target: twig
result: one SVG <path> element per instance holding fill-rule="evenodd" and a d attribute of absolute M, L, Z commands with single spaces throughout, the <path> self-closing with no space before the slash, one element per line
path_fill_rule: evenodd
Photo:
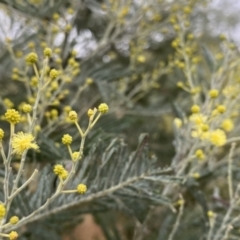
<path fill-rule="evenodd" d="M 168 238 L 168 240 L 173 240 L 174 236 L 175 235 L 180 223 L 181 218 L 183 214 L 184 206 L 184 201 L 181 195 L 180 196 L 180 200 L 182 200 L 183 201 L 180 206 L 178 215 L 176 221 L 172 230 Z"/>
<path fill-rule="evenodd" d="M 233 191 L 232 176 L 232 161 L 233 155 L 236 145 L 235 141 L 234 143 L 231 144 L 231 147 L 228 159 L 228 182 L 229 194 L 230 202 L 234 201 L 233 200 Z"/>

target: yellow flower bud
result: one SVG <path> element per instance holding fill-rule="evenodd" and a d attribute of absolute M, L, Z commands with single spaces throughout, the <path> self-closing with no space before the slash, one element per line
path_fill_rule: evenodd
<path fill-rule="evenodd" d="M 66 135 L 63 135 L 62 139 L 62 143 L 65 145 L 70 145 L 72 142 L 72 137 L 68 134 L 64 134 Z"/>
<path fill-rule="evenodd" d="M 68 115 L 71 121 L 77 121 L 77 115 L 76 111 L 70 111 Z"/>
<path fill-rule="evenodd" d="M 194 113 L 199 113 L 200 111 L 200 107 L 197 105 L 193 105 L 191 108 L 191 112 Z"/>
<path fill-rule="evenodd" d="M 95 112 L 91 109 L 89 109 L 87 113 L 90 118 L 94 113 Z"/>
<path fill-rule="evenodd" d="M 195 173 L 194 174 L 193 172 L 192 177 L 196 179 L 200 178 L 200 174 L 197 172 Z"/>
<path fill-rule="evenodd" d="M 87 78 L 86 80 L 86 84 L 91 85 L 93 83 L 93 79 L 91 78 Z"/>
<path fill-rule="evenodd" d="M 49 75 L 51 79 L 55 79 L 59 76 L 59 72 L 55 69 L 52 69 L 49 74 Z"/>
<path fill-rule="evenodd" d="M 32 106 L 29 104 L 24 104 L 22 108 L 23 112 L 26 113 L 30 113 L 32 110 Z"/>
<path fill-rule="evenodd" d="M 209 210 L 207 213 L 207 214 L 209 218 L 213 218 L 215 215 L 215 213 L 214 212 Z"/>
<path fill-rule="evenodd" d="M 197 149 L 195 153 L 195 156 L 201 160 L 203 160 L 205 158 L 205 154 L 204 153 L 201 149 Z"/>
<path fill-rule="evenodd" d="M 28 54 L 25 59 L 28 64 L 34 64 L 38 61 L 38 57 L 36 53 L 32 52 Z"/>
<path fill-rule="evenodd" d="M 16 240 L 18 237 L 18 233 L 15 231 L 11 231 L 9 234 L 9 239 L 12 240 Z"/>
<path fill-rule="evenodd" d="M 49 48 L 45 48 L 44 51 L 44 56 L 47 57 L 51 57 L 52 55 L 52 50 Z"/>
<path fill-rule="evenodd" d="M 100 113 L 104 113 L 103 114 L 108 112 L 109 108 L 107 104 L 105 103 L 103 103 L 99 105 L 98 110 Z"/>
<path fill-rule="evenodd" d="M 209 91 L 209 96 L 212 98 L 217 98 L 219 94 L 219 91 L 217 89 L 213 89 Z"/>
<path fill-rule="evenodd" d="M 8 122 L 12 124 L 16 124 L 20 122 L 21 117 L 19 113 L 19 112 L 14 109 L 8 109 L 5 114 L 5 118 Z"/>
<path fill-rule="evenodd" d="M 17 216 L 12 216 L 14 217 L 11 217 L 9 222 L 12 224 L 14 224 L 18 223 L 19 219 Z"/>
<path fill-rule="evenodd" d="M 74 162 L 81 159 L 81 157 L 80 152 L 73 152 L 72 157 L 72 159 Z"/>
<path fill-rule="evenodd" d="M 223 105 L 218 105 L 217 107 L 217 111 L 220 113 L 224 113 L 226 111 L 226 107 Z"/>
<path fill-rule="evenodd" d="M 77 187 L 77 192 L 81 194 L 84 194 L 87 190 L 87 186 L 84 184 L 79 184 Z"/>

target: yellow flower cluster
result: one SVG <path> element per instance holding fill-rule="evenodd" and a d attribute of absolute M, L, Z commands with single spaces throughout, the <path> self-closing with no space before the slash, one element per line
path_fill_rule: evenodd
<path fill-rule="evenodd" d="M 26 59 L 25 59 L 28 64 L 34 64 L 38 61 L 38 57 L 36 53 L 32 52 L 30 53 L 26 56 Z"/>
<path fill-rule="evenodd" d="M 19 132 L 13 136 L 12 142 L 13 152 L 20 155 L 23 154 L 24 151 L 29 149 L 33 149 L 37 150 L 39 148 L 37 144 L 34 142 L 34 138 L 32 134 L 28 133 Z"/>
<path fill-rule="evenodd" d="M 19 113 L 19 112 L 14 109 L 8 109 L 5 114 L 5 118 L 8 122 L 12 124 L 16 124 L 20 122 L 21 117 Z"/>
<path fill-rule="evenodd" d="M 221 127 L 224 131 L 229 132 L 233 130 L 234 126 L 234 124 L 232 120 L 230 119 L 227 119 L 223 120 L 223 121 L 221 125 Z"/>
<path fill-rule="evenodd" d="M 89 109 L 87 113 L 90 118 L 94 113 L 95 112 L 91 109 Z"/>
<path fill-rule="evenodd" d="M 209 96 L 212 98 L 217 98 L 219 94 L 219 91 L 216 89 L 211 89 L 209 92 Z"/>
<path fill-rule="evenodd" d="M 72 160 L 75 161 L 80 160 L 81 159 L 80 152 L 76 151 L 78 152 L 73 152 L 72 155 Z"/>
<path fill-rule="evenodd" d="M 218 105 L 217 107 L 217 111 L 222 114 L 223 113 L 226 111 L 226 107 L 223 105 Z"/>
<path fill-rule="evenodd" d="M 65 134 L 62 138 L 62 143 L 65 145 L 70 145 L 72 142 L 72 138 L 69 134 Z"/>
<path fill-rule="evenodd" d="M 227 140 L 226 135 L 224 131 L 220 129 L 216 129 L 218 130 L 211 131 L 209 137 L 210 142 L 214 145 L 216 146 L 220 146 L 219 147 L 224 145 L 225 144 Z"/>
<path fill-rule="evenodd" d="M 77 113 L 74 111 L 70 111 L 68 115 L 70 120 L 73 121 L 77 121 Z"/>
<path fill-rule="evenodd" d="M 44 56 L 47 57 L 51 57 L 52 53 L 52 49 L 48 48 L 45 48 L 44 51 Z"/>
<path fill-rule="evenodd" d="M 59 76 L 59 73 L 56 69 L 52 69 L 49 74 L 50 78 L 54 80 L 55 79 Z"/>
<path fill-rule="evenodd" d="M 207 120 L 207 116 L 204 115 L 200 113 L 195 113 L 191 115 L 190 114 L 189 120 L 195 124 L 198 125 L 204 124 Z"/>
<path fill-rule="evenodd" d="M 201 160 L 205 159 L 205 155 L 203 151 L 201 149 L 197 149 L 195 152 L 195 156 L 199 159 Z"/>
<path fill-rule="evenodd" d="M 12 240 L 16 240 L 18 237 L 18 233 L 15 231 L 13 231 L 9 233 L 9 239 Z"/>
<path fill-rule="evenodd" d="M 60 177 L 60 178 L 64 180 L 68 177 L 68 173 L 67 170 L 62 166 L 64 165 L 58 164 L 56 165 L 55 165 L 53 170 L 56 175 Z"/>
<path fill-rule="evenodd" d="M 24 104 L 22 107 L 23 112 L 26 113 L 30 113 L 32 110 L 32 106 L 29 104 Z"/>
<path fill-rule="evenodd" d="M 17 224 L 19 222 L 19 218 L 16 216 L 14 216 L 10 218 L 9 222 L 12 224 Z"/>
<path fill-rule="evenodd" d="M 193 105 L 191 108 L 191 112 L 194 113 L 199 113 L 201 109 L 200 108 L 198 105 Z"/>
<path fill-rule="evenodd" d="M 107 104 L 105 103 L 101 103 L 98 108 L 98 110 L 100 113 L 104 113 L 103 114 L 108 112 L 109 108 Z"/>
<path fill-rule="evenodd" d="M 77 192 L 81 194 L 84 194 L 87 190 L 87 186 L 84 184 L 79 184 L 77 187 Z"/>

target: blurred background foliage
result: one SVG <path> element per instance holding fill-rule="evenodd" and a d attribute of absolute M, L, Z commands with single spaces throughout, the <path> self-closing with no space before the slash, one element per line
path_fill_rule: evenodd
<path fill-rule="evenodd" d="M 184 92 L 177 84 L 185 78 L 181 71 L 181 61 L 174 46 L 177 30 L 176 15 L 182 20 L 186 27 L 183 37 L 189 41 L 194 50 L 191 59 L 199 65 L 197 72 L 200 84 L 210 86 L 209 77 L 214 67 L 214 61 L 220 57 L 222 38 L 219 34 L 225 33 L 234 46 L 239 37 L 236 33 L 239 26 L 238 1 L 224 1 L 182 0 L 178 1 L 162 0 L 152 0 L 146 1 L 133 0 L 0 0 L 0 77 L 1 113 L 12 104 L 17 109 L 20 102 L 31 100 L 26 99 L 26 91 L 20 75 L 15 74 L 14 67 L 23 68 L 21 59 L 31 51 L 41 52 L 47 46 L 52 48 L 55 54 L 50 63 L 51 67 L 67 69 L 73 57 L 76 66 L 70 69 L 72 80 L 66 88 L 70 91 L 56 103 L 47 107 L 49 112 L 53 109 L 63 112 L 68 103 L 72 101 L 72 108 L 79 112 L 84 124 L 88 120 L 84 116 L 86 110 L 102 102 L 108 103 L 111 112 L 99 121 L 96 129 L 89 135 L 86 148 L 86 156 L 94 144 L 99 140 L 108 142 L 116 136 L 124 139 L 132 151 L 138 147 L 138 136 L 142 133 L 149 133 L 149 156 L 157 159 L 157 165 L 163 167 L 170 165 L 175 154 L 173 118 L 183 119 L 189 112 L 192 101 L 190 95 L 194 93 Z M 116 210 L 97 211 L 93 214 L 102 231 L 98 239 L 104 235 L 104 239 L 166 239 L 177 215 L 168 208 L 157 207 L 145 209 L 143 204 L 144 217 L 135 217 L 140 213 L 141 203 L 129 214 Z M 200 185 L 193 180 L 185 186 L 184 198 L 187 203 L 185 214 L 175 238 L 189 240 L 202 239 L 201 234 L 207 227 L 207 204 L 202 192 L 210 188 L 206 182 L 215 177 L 207 173 Z M 69 124 L 59 124 L 57 129 L 52 128 L 56 122 L 54 122 L 49 130 L 45 118 L 43 132 L 39 137 L 41 144 L 41 153 L 31 157 L 44 165 L 50 161 L 64 160 L 67 153 L 56 145 L 64 131 L 74 134 L 74 130 Z M 49 235 L 44 237 L 40 226 L 36 235 L 26 234 L 23 239 L 59 239 L 53 229 L 47 230 Z M 70 240 L 70 233 L 77 223 L 73 222 L 67 226 L 61 234 L 66 235 Z M 173 201 L 177 200 L 179 196 L 175 194 Z M 69 227 L 69 235 L 65 234 Z M 30 227 L 30 232 L 35 231 Z"/>

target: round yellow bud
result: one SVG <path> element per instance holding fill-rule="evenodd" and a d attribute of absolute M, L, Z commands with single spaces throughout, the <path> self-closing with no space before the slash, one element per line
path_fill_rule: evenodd
<path fill-rule="evenodd" d="M 217 107 L 217 111 L 220 113 L 224 113 L 226 111 L 226 107 L 223 105 L 218 105 Z"/>
<path fill-rule="evenodd" d="M 68 8 L 67 11 L 68 14 L 72 15 L 74 12 L 73 8 Z"/>
<path fill-rule="evenodd" d="M 47 43 L 44 41 L 43 40 L 40 44 L 40 45 L 42 48 L 46 48 L 47 47 Z"/>
<path fill-rule="evenodd" d="M 19 222 L 19 218 L 16 216 L 12 216 L 14 217 L 11 217 L 9 222 L 12 224 L 15 224 Z"/>
<path fill-rule="evenodd" d="M 203 160 L 205 158 L 205 154 L 204 153 L 201 149 L 197 149 L 195 153 L 195 156 L 201 160 Z"/>
<path fill-rule="evenodd" d="M 53 20 L 55 21 L 59 20 L 60 17 L 58 13 L 54 13 L 52 16 Z"/>
<path fill-rule="evenodd" d="M 200 107 L 197 105 L 193 105 L 191 108 L 191 112 L 194 113 L 199 113 L 200 111 Z"/>
<path fill-rule="evenodd" d="M 30 49 L 34 49 L 35 47 L 35 43 L 34 42 L 30 42 L 29 41 L 28 46 Z"/>
<path fill-rule="evenodd" d="M 32 52 L 28 54 L 25 59 L 28 65 L 29 64 L 34 64 L 38 61 L 38 57 L 36 53 Z"/>
<path fill-rule="evenodd" d="M 194 35 L 191 33 L 190 32 L 187 36 L 188 41 L 189 40 L 193 40 L 194 39 Z"/>
<path fill-rule="evenodd" d="M 93 79 L 91 78 L 87 78 L 86 80 L 86 84 L 91 85 L 93 83 Z"/>
<path fill-rule="evenodd" d="M 12 80 L 16 80 L 14 81 L 19 80 L 19 75 L 17 74 L 12 74 L 12 77 L 11 75 Z"/>
<path fill-rule="evenodd" d="M 51 79 L 55 79 L 59 76 L 59 72 L 55 69 L 52 69 L 49 74 L 49 75 Z"/>
<path fill-rule="evenodd" d="M 177 205 L 181 206 L 184 205 L 185 201 L 182 199 L 180 199 L 177 201 Z"/>
<path fill-rule="evenodd" d="M 64 110 L 64 112 L 68 113 L 72 110 L 71 106 L 65 106 L 63 110 Z"/>
<path fill-rule="evenodd" d="M 215 213 L 214 212 L 209 210 L 207 213 L 207 214 L 209 218 L 213 218 L 215 215 Z"/>
<path fill-rule="evenodd" d="M 89 109 L 87 113 L 90 118 L 94 113 L 95 112 L 91 109 Z"/>
<path fill-rule="evenodd" d="M 40 125 L 36 125 L 34 128 L 34 131 L 37 132 L 35 133 L 40 132 L 41 128 L 41 126 Z"/>
<path fill-rule="evenodd" d="M 62 139 L 62 143 L 65 145 L 70 145 L 72 142 L 72 136 L 68 135 L 70 134 L 67 134 L 63 135 Z"/>
<path fill-rule="evenodd" d="M 51 83 L 51 90 L 54 91 L 58 89 L 59 87 L 59 85 L 57 81 L 55 81 Z"/>
<path fill-rule="evenodd" d="M 206 124 L 202 124 L 201 126 L 201 130 L 204 132 L 208 131 L 209 130 L 209 126 Z"/>
<path fill-rule="evenodd" d="M 58 176 L 64 180 L 68 177 L 68 172 L 65 170 Z"/>
<path fill-rule="evenodd" d="M 219 94 L 219 91 L 217 89 L 213 89 L 209 91 L 209 96 L 212 98 L 217 98 Z"/>
<path fill-rule="evenodd" d="M 179 69 L 184 69 L 185 67 L 185 63 L 183 62 L 178 62 L 177 65 L 177 67 L 181 68 Z"/>
<path fill-rule="evenodd" d="M 19 50 L 15 52 L 15 54 L 16 58 L 21 58 L 23 56 L 23 52 Z"/>
<path fill-rule="evenodd" d="M 0 219 L 3 219 L 6 214 L 6 209 L 4 205 L 2 204 L 0 204 Z"/>
<path fill-rule="evenodd" d="M 73 76 L 77 76 L 80 72 L 80 69 L 77 69 L 73 71 L 72 74 Z"/>
<path fill-rule="evenodd" d="M 98 110 L 100 113 L 104 113 L 103 114 L 108 112 L 109 108 L 107 104 L 105 103 L 101 103 L 98 108 Z"/>
<path fill-rule="evenodd" d="M 68 115 L 71 121 L 77 121 L 77 115 L 76 111 L 70 111 Z"/>
<path fill-rule="evenodd" d="M 16 240 L 18 237 L 18 233 L 15 231 L 11 231 L 9 234 L 9 239 L 12 240 Z"/>
<path fill-rule="evenodd" d="M 8 122 L 12 124 L 16 124 L 20 122 L 21 117 L 19 113 L 19 112 L 14 109 L 8 109 L 5 114 L 5 118 Z"/>
<path fill-rule="evenodd" d="M 180 81 L 177 82 L 177 87 L 182 88 L 184 87 L 184 83 Z"/>
<path fill-rule="evenodd" d="M 180 30 L 180 26 L 178 24 L 174 24 L 173 27 L 175 31 L 179 31 Z"/>
<path fill-rule="evenodd" d="M 78 160 L 82 159 L 81 158 L 80 152 L 73 152 L 72 156 L 72 160 L 75 162 Z"/>
<path fill-rule="evenodd" d="M 58 113 L 57 109 L 52 109 L 50 112 L 51 116 L 54 118 L 56 118 L 58 115 Z"/>
<path fill-rule="evenodd" d="M 22 108 L 23 112 L 26 113 L 30 113 L 32 110 L 32 106 L 29 104 L 24 104 Z"/>
<path fill-rule="evenodd" d="M 222 122 L 221 127 L 224 131 L 229 132 L 233 130 L 234 126 L 234 124 L 232 120 L 230 119 L 226 119 Z"/>
<path fill-rule="evenodd" d="M 65 32 L 70 32 L 70 31 L 72 28 L 73 27 L 69 24 L 68 23 L 65 27 Z"/>
<path fill-rule="evenodd" d="M 187 14 L 190 14 L 192 10 L 191 9 L 190 7 L 186 6 L 185 8 L 184 6 L 183 12 Z"/>
<path fill-rule="evenodd" d="M 178 118 L 175 118 L 174 121 L 174 123 L 177 128 L 181 128 L 183 123 L 182 124 L 182 120 Z"/>
<path fill-rule="evenodd" d="M 58 58 L 54 61 L 58 64 L 61 65 L 62 63 L 62 59 L 60 58 Z"/>
<path fill-rule="evenodd" d="M 178 42 L 174 40 L 171 44 L 171 45 L 173 48 L 177 48 L 179 45 L 179 43 Z"/>
<path fill-rule="evenodd" d="M 0 128 L 0 142 L 2 140 L 4 136 L 4 132 L 3 129 Z"/>
<path fill-rule="evenodd" d="M 77 187 L 77 192 L 81 194 L 84 194 L 87 190 L 87 186 L 84 184 L 79 184 Z"/>
<path fill-rule="evenodd" d="M 44 51 L 44 56 L 47 57 L 51 57 L 52 55 L 52 50 L 49 48 L 45 48 Z"/>
<path fill-rule="evenodd" d="M 32 87 L 36 87 L 38 84 L 38 78 L 35 76 L 34 75 L 31 79 L 30 84 Z"/>
<path fill-rule="evenodd" d="M 145 63 L 146 61 L 146 57 L 142 55 L 141 55 L 137 57 L 137 61 L 140 63 Z"/>
<path fill-rule="evenodd" d="M 63 166 L 64 165 L 58 164 L 54 166 L 53 172 L 57 175 L 59 176 L 59 175 L 63 174 L 64 171 L 66 171 Z"/>
<path fill-rule="evenodd" d="M 193 172 L 192 177 L 196 179 L 200 178 L 200 174 L 197 172 L 195 173 L 194 174 Z"/>
<path fill-rule="evenodd" d="M 219 36 L 220 40 L 222 40 L 223 41 L 227 39 L 226 36 L 227 35 L 221 34 Z"/>

